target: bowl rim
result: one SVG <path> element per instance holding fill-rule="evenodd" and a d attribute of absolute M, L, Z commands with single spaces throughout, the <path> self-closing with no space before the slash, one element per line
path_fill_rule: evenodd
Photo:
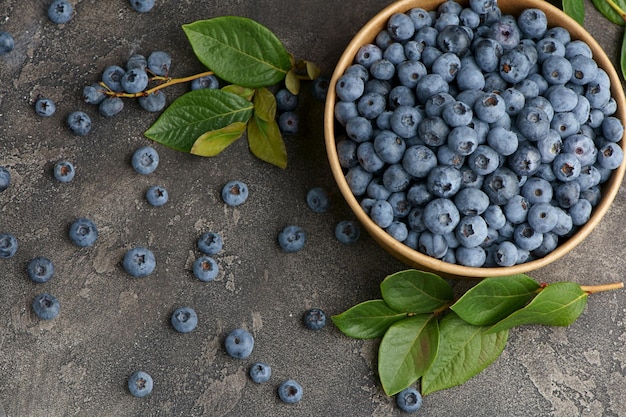
<path fill-rule="evenodd" d="M 594 207 L 590 218 L 578 231 L 557 246 L 555 250 L 543 257 L 532 261 L 508 267 L 472 267 L 449 263 L 429 256 L 411 248 L 398 241 L 373 222 L 361 207 L 348 185 L 342 168 L 339 163 L 336 147 L 334 110 L 336 99 L 335 87 L 338 79 L 352 62 L 359 48 L 366 43 L 373 43 L 375 37 L 386 24 L 389 17 L 395 13 L 403 13 L 415 7 L 432 10 L 447 0 L 399 0 L 384 8 L 363 26 L 351 40 L 341 56 L 331 77 L 324 110 L 324 132 L 327 155 L 333 175 L 342 195 L 357 218 L 374 240 L 399 260 L 410 266 L 434 272 L 444 276 L 456 278 L 479 278 L 514 275 L 529 272 L 545 266 L 561 258 L 581 243 L 595 228 L 609 209 L 619 190 L 626 168 L 626 157 L 602 187 L 602 198 L 598 205 Z M 532 8 L 541 9 L 546 14 L 549 27 L 560 26 L 565 27 L 569 32 L 572 40 L 578 39 L 586 42 L 592 50 L 594 60 L 605 70 L 611 80 L 611 94 L 617 104 L 617 111 L 613 116 L 618 117 L 626 127 L 626 100 L 620 79 L 613 64 L 599 43 L 583 27 L 557 7 L 543 0 L 499 0 L 498 5 L 504 14 L 518 15 L 523 9 Z M 626 141 L 623 137 L 619 143 L 626 155 Z M 467 8 L 468 0 L 460 0 L 459 3 Z"/>

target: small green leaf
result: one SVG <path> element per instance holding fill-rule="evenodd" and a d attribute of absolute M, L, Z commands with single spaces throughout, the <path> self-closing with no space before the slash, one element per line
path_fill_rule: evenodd
<path fill-rule="evenodd" d="M 619 25 L 624 26 L 626 23 L 622 17 L 614 10 L 606 0 L 592 0 L 595 7 L 608 19 L 612 22 Z M 626 0 L 613 0 L 622 10 L 626 10 Z"/>
<path fill-rule="evenodd" d="M 308 76 L 309 80 L 313 80 L 319 77 L 321 71 L 319 67 L 313 63 L 305 60 L 304 63 L 305 63 Z"/>
<path fill-rule="evenodd" d="M 566 326 L 571 324 L 580 316 L 586 305 L 588 297 L 588 293 L 582 290 L 578 284 L 570 282 L 561 282 L 547 285 L 527 306 L 522 309 L 515 312 L 506 318 L 500 321 L 490 328 L 488 332 L 493 333 L 516 326 L 530 324 L 537 324 L 555 326 Z"/>
<path fill-rule="evenodd" d="M 271 122 L 275 120 L 276 116 L 276 100 L 274 94 L 266 88 L 261 88 L 256 91 L 253 98 L 255 116 L 267 122 Z"/>
<path fill-rule="evenodd" d="M 578 23 L 582 26 L 584 25 L 585 7 L 584 9 L 584 0 L 562 0 L 563 11 L 572 18 Z"/>
<path fill-rule="evenodd" d="M 236 140 L 240 138 L 246 130 L 246 123 L 242 122 L 236 122 L 223 128 L 207 132 L 199 137 L 192 146 L 190 153 L 195 155 L 211 157 L 217 155 Z"/>
<path fill-rule="evenodd" d="M 621 46 L 620 59 L 620 68 L 622 73 L 622 77 L 626 79 L 626 31 L 625 29 L 624 33 Z"/>
<path fill-rule="evenodd" d="M 247 18 L 234 16 L 223 16 L 207 20 L 202 20 L 183 25 L 183 29 L 189 40 L 194 52 L 200 61 L 222 79 L 231 83 L 254 88 L 273 85 L 284 79 L 285 75 L 292 68 L 288 53 L 282 43 L 269 29 L 255 21 Z"/>
<path fill-rule="evenodd" d="M 189 92 L 178 98 L 166 109 L 152 126 L 144 133 L 147 137 L 167 146 L 180 151 L 189 152 L 198 138 L 206 132 L 220 129 L 237 122 L 247 122 L 253 112 L 253 104 L 239 96 L 225 91 L 214 89 L 201 89 Z"/>
<path fill-rule="evenodd" d="M 253 115 L 248 124 L 248 142 L 251 152 L 257 157 L 262 160 L 272 164 L 280 168 L 286 168 L 287 164 L 287 155 L 285 145 L 283 141 L 281 133 L 275 120 L 269 122 Z"/>
<path fill-rule="evenodd" d="M 230 93 L 235 94 L 249 101 L 251 101 L 254 95 L 256 90 L 251 88 L 244 87 L 233 84 L 230 84 L 223 87 L 222 86 L 222 90 Z"/>
<path fill-rule="evenodd" d="M 484 279 L 468 291 L 450 307 L 463 319 L 470 324 L 479 325 L 492 325 L 503 319 L 524 306 L 535 296 L 540 285 L 528 276 L 523 274 L 510 276 Z"/>
<path fill-rule="evenodd" d="M 399 272 L 386 277 L 381 284 L 381 289 L 382 297 L 389 306 L 396 311 L 409 312 L 416 314 L 428 313 L 433 312 L 451 302 L 453 298 L 453 294 L 451 286 L 444 280 L 435 274 L 411 269 Z"/>
<path fill-rule="evenodd" d="M 508 329 L 492 334 L 487 334 L 485 326 L 475 326 L 467 323 L 454 313 L 450 313 L 442 319 L 439 325 L 439 345 L 436 357 L 431 365 L 424 373 L 421 383 L 422 394 L 425 395 L 462 384 L 482 371 L 498 358 L 506 345 L 508 337 Z"/>
<path fill-rule="evenodd" d="M 439 342 L 439 332 L 437 319 L 434 314 L 411 316 L 393 324 L 387 331 L 381 341 L 378 354 L 378 370 L 381 383 L 386 394 L 390 396 L 400 392 L 421 377 L 431 364 L 436 355 Z"/>
<path fill-rule="evenodd" d="M 360 339 L 369 339 L 382 337 L 390 326 L 397 321 L 407 317 L 407 313 L 400 313 L 393 310 L 382 300 L 370 300 L 352 307 L 341 314 L 330 317 L 334 324 L 347 336 Z"/>
<path fill-rule="evenodd" d="M 300 81 L 295 73 L 293 69 L 287 73 L 285 80 L 285 85 L 286 87 L 292 94 L 297 95 L 299 94 L 300 86 Z"/>

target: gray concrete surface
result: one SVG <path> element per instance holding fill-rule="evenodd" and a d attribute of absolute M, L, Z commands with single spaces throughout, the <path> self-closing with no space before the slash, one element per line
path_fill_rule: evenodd
<path fill-rule="evenodd" d="M 133 149 L 151 143 L 141 134 L 156 119 L 129 102 L 121 115 L 105 120 L 81 101 L 81 87 L 96 80 L 107 65 L 123 63 L 130 54 L 162 49 L 173 55 L 173 75 L 187 75 L 201 70 L 179 25 L 224 14 L 252 17 L 271 28 L 296 56 L 315 61 L 328 75 L 354 32 L 389 1 L 328 0 L 323 2 L 274 0 L 241 1 L 159 0 L 153 12 L 141 15 L 131 11 L 126 0 L 75 0 L 75 19 L 61 27 L 46 20 L 44 1 L 0 1 L 0 29 L 14 33 L 16 50 L 0 59 L 0 163 L 11 170 L 14 184 L 0 196 L 0 229 L 17 235 L 21 246 L 15 258 L 0 261 L 0 401 L 9 417 L 62 416 L 377 416 L 403 415 L 382 390 L 376 376 L 377 341 L 356 341 L 343 336 L 332 324 L 320 332 L 305 331 L 299 320 L 304 309 L 317 306 L 334 315 L 364 300 L 379 297 L 378 284 L 384 276 L 405 268 L 365 235 L 355 246 L 343 246 L 332 237 L 336 222 L 352 217 L 334 185 L 326 159 L 322 131 L 322 104 L 308 101 L 301 108 L 303 132 L 286 140 L 290 165 L 284 172 L 252 158 L 243 139 L 213 160 L 190 156 L 156 145 L 162 160 L 157 172 L 147 177 L 134 174 L 129 162 Z M 626 291 L 592 296 L 582 317 L 569 328 L 526 327 L 513 330 L 506 350 L 492 366 L 463 386 L 426 396 L 421 416 L 626 416 L 626 328 Z M 622 189 L 607 216 L 585 242 L 557 263 L 531 274 L 540 281 L 573 280 L 590 285 L 624 280 L 626 266 L 623 256 L 626 195 Z M 222 270 L 216 282 L 202 284 L 190 274 L 197 236 L 208 229 L 223 233 L 225 249 L 216 257 Z M 133 245 L 148 245 L 156 254 L 158 266 L 154 276 L 131 280 L 120 268 L 120 258 Z M 587 0 L 587 27 L 617 63 L 622 29 L 605 21 Z M 77 249 L 66 239 L 68 225 L 77 215 L 94 218 L 101 233 L 95 248 Z M 255 350 L 248 360 L 233 360 L 226 355 L 221 343 L 229 330 L 244 326 L 256 336 Z M 290 222 L 305 227 L 309 237 L 304 252 L 284 255 L 275 243 L 278 231 Z M 30 310 L 31 299 L 42 290 L 55 294 L 63 304 L 60 316 L 50 322 L 39 321 Z M 27 261 L 38 254 L 50 257 L 56 264 L 55 278 L 44 286 L 30 283 L 24 271 Z M 218 194 L 222 184 L 231 179 L 242 179 L 250 185 L 250 201 L 235 209 L 224 206 Z M 191 334 L 177 334 L 168 323 L 170 313 L 180 305 L 191 305 L 199 315 L 199 327 Z M 305 206 L 305 193 L 312 186 L 325 186 L 336 194 L 331 212 L 315 215 Z M 93 132 L 82 139 L 70 135 L 62 122 L 68 113 L 76 109 L 86 110 L 94 119 Z M 140 368 L 155 377 L 154 393 L 145 399 L 132 398 L 125 387 L 128 376 Z M 276 395 L 277 383 L 290 376 L 304 385 L 304 399 L 294 407 L 280 403 Z M 52 165 L 63 157 L 75 162 L 78 176 L 69 184 L 58 184 L 51 176 Z M 245 374 L 254 360 L 265 360 L 274 367 L 271 382 L 255 386 Z M 148 186 L 161 183 L 170 190 L 170 203 L 158 209 L 149 207 L 142 196 Z M 57 112 L 51 119 L 36 118 L 31 103 L 40 93 L 57 101 Z M 186 90 L 181 86 L 168 94 L 170 101 Z"/>

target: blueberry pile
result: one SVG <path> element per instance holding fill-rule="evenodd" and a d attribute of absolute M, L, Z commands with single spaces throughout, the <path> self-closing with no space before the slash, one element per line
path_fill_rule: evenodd
<path fill-rule="evenodd" d="M 469 1 L 469 8 L 449 0 L 430 12 L 418 7 L 391 16 L 372 44 L 361 45 L 352 63 L 337 81 L 334 113 L 340 127 L 336 148 L 348 185 L 372 220 L 398 241 L 429 256 L 465 266 L 478 267 L 510 266 L 546 256 L 587 222 L 601 198 L 601 186 L 622 163 L 623 151 L 619 144 L 625 131 L 621 120 L 614 116 L 618 106 L 611 96 L 609 75 L 594 61 L 589 45 L 573 38 L 564 27 L 548 27 L 546 14 L 540 9 L 526 9 L 517 17 L 502 14 L 495 1 Z"/>

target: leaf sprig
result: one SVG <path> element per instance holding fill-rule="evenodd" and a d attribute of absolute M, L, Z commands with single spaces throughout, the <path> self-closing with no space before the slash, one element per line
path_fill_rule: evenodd
<path fill-rule="evenodd" d="M 385 278 L 380 285 L 382 298 L 361 303 L 331 318 L 335 325 L 347 336 L 362 339 L 381 338 L 378 354 L 378 372 L 385 394 L 392 396 L 421 379 L 421 392 L 425 395 L 461 384 L 479 373 L 497 359 L 506 346 L 509 329 L 516 326 L 534 324 L 557 326 L 568 326 L 576 320 L 585 308 L 590 293 L 623 288 L 623 282 L 598 286 L 581 286 L 572 282 L 541 284 L 524 274 L 484 279 L 455 301 L 451 285 L 436 274 L 410 269 L 393 274 Z"/>

